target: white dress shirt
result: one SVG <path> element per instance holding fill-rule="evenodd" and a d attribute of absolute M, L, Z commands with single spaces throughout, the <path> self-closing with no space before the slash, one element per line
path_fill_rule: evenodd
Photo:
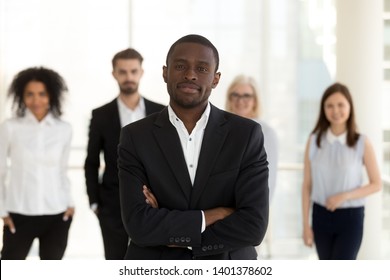
<path fill-rule="evenodd" d="M 133 111 L 132 109 L 131 109 L 126 106 L 119 96 L 118 96 L 117 100 L 120 119 L 121 125 L 121 127 L 127 126 L 126 125 L 146 117 L 146 113 L 144 100 L 141 96 L 139 102 Z"/>
<path fill-rule="evenodd" d="M 169 116 L 170 121 L 176 129 L 178 133 L 187 165 L 188 170 L 192 184 L 194 184 L 194 181 L 197 168 L 200 151 L 203 139 L 204 131 L 205 130 L 210 112 L 210 105 L 209 102 L 206 108 L 200 119 L 199 119 L 191 133 L 189 134 L 183 122 L 178 118 L 173 110 L 169 104 L 168 108 Z"/>
<path fill-rule="evenodd" d="M 52 215 L 62 213 L 69 207 L 74 206 L 71 196 L 70 182 L 67 177 L 67 169 L 72 133 L 72 128 L 69 124 L 54 117 L 50 112 L 45 118 L 39 122 L 30 111 L 26 110 L 26 116 L 6 120 L 0 127 L 0 217 L 7 216 L 9 212 L 26 215 Z"/>
<path fill-rule="evenodd" d="M 205 129 L 207 125 L 210 113 L 211 107 L 209 102 L 207 106 L 201 117 L 197 122 L 190 135 L 188 132 L 184 124 L 177 116 L 169 104 L 168 109 L 169 119 L 175 128 L 179 136 L 187 167 L 190 177 L 192 184 L 194 184 L 195 177 L 201 148 Z M 202 217 L 202 225 L 201 232 L 205 231 L 206 225 L 205 217 L 203 211 L 201 211 Z"/>

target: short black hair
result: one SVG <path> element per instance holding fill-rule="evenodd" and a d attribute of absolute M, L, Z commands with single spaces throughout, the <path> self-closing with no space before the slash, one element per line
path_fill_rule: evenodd
<path fill-rule="evenodd" d="M 132 48 L 128 48 L 126 49 L 121 51 L 114 55 L 112 62 L 113 69 L 115 68 L 116 62 L 117 60 L 122 59 L 135 59 L 139 60 L 141 65 L 142 65 L 143 59 L 142 55 L 136 50 Z"/>
<path fill-rule="evenodd" d="M 43 83 L 45 86 L 49 96 L 50 107 L 49 110 L 55 117 L 59 117 L 62 113 L 62 108 L 61 104 L 63 99 L 63 93 L 68 90 L 67 86 L 63 78 L 56 72 L 50 69 L 42 67 L 33 67 L 20 71 L 14 78 L 9 88 L 8 92 L 8 96 L 13 98 L 13 107 L 16 107 L 16 115 L 19 117 L 23 117 L 25 114 L 26 106 L 24 102 L 24 91 L 27 84 L 32 81 L 37 81 Z"/>
<path fill-rule="evenodd" d="M 169 50 L 166 59 L 166 63 L 168 67 L 168 62 L 169 58 L 172 54 L 176 46 L 182 43 L 195 43 L 203 45 L 208 47 L 212 49 L 216 63 L 215 73 L 218 69 L 219 65 L 219 55 L 218 51 L 214 45 L 206 38 L 200 35 L 194 34 L 189 34 L 179 39 L 171 46 Z"/>

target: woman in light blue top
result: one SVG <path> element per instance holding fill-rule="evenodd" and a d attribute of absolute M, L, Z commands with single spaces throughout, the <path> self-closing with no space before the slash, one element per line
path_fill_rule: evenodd
<path fill-rule="evenodd" d="M 304 177 L 302 191 L 303 225 L 303 239 L 306 246 L 311 246 L 315 243 L 319 259 L 356 259 L 362 240 L 364 215 L 364 198 L 369 195 L 381 189 L 381 182 L 379 170 L 375 157 L 374 151 L 367 137 L 357 132 L 352 97 L 347 87 L 339 83 L 335 83 L 326 89 L 322 97 L 319 117 L 306 146 L 304 165 Z M 364 185 L 362 176 L 363 164 L 367 171 L 369 182 Z M 312 205 L 312 225 L 310 225 L 309 213 Z"/>

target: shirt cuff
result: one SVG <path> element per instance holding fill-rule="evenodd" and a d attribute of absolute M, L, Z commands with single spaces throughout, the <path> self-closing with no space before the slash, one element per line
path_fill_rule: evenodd
<path fill-rule="evenodd" d="M 206 228 L 206 224 L 204 212 L 205 211 L 201 210 L 202 218 L 202 222 L 201 233 L 202 233 L 204 232 Z"/>

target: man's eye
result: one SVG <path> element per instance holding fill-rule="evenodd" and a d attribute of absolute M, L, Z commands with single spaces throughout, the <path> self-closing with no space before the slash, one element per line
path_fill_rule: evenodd
<path fill-rule="evenodd" d="M 206 72 L 209 70 L 205 67 L 198 67 L 198 71 L 201 72 Z"/>
<path fill-rule="evenodd" d="M 183 70 L 185 68 L 184 65 L 175 65 L 175 69 L 179 70 Z"/>

